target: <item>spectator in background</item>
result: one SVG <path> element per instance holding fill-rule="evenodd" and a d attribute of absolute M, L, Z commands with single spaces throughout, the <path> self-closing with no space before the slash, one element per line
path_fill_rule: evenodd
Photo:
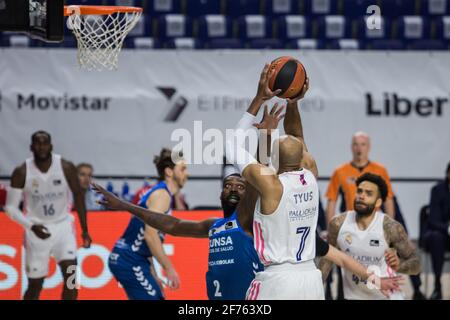
<path fill-rule="evenodd" d="M 336 203 L 340 190 L 343 192 L 343 200 L 345 203 L 345 211 L 353 210 L 353 204 L 356 193 L 356 186 L 355 182 L 358 177 L 364 173 L 369 172 L 381 176 L 388 186 L 388 197 L 385 202 L 385 212 L 394 219 L 395 213 L 392 188 L 389 176 L 384 166 L 379 163 L 375 162 L 369 160 L 370 142 L 370 138 L 367 133 L 361 132 L 356 132 L 352 138 L 351 148 L 353 157 L 351 162 L 346 163 L 340 166 L 333 172 L 326 195 L 328 200 L 326 211 L 327 225 L 335 215 Z"/>
<path fill-rule="evenodd" d="M 355 133 L 352 137 L 351 149 L 352 153 L 352 161 L 341 165 L 333 172 L 326 195 L 328 201 L 326 209 L 326 223 L 328 225 L 335 214 L 336 208 L 336 204 L 339 194 L 342 194 L 341 212 L 353 210 L 353 205 L 356 194 L 356 186 L 355 182 L 358 177 L 364 173 L 372 173 L 381 176 L 388 186 L 388 195 L 386 200 L 383 204 L 383 211 L 392 218 L 401 223 L 407 230 L 402 217 L 400 211 L 396 212 L 393 192 L 390 178 L 386 169 L 382 164 L 369 160 L 370 145 L 370 138 L 368 134 L 360 131 Z M 421 282 L 419 274 L 410 276 L 414 291 L 413 299 L 420 300 L 425 298 L 420 290 Z M 338 299 L 343 299 L 343 292 L 341 283 L 342 279 L 340 272 L 338 272 Z"/>
<path fill-rule="evenodd" d="M 444 260 L 445 251 L 450 249 L 450 164 L 449 162 L 446 172 L 446 179 L 433 187 L 431 192 L 430 209 L 430 213 L 425 238 L 427 249 L 430 253 L 432 258 L 432 265 L 435 277 L 435 283 L 434 290 L 430 298 L 433 300 L 442 300 L 441 277 Z"/>
<path fill-rule="evenodd" d="M 99 200 L 99 195 L 91 189 L 90 184 L 92 179 L 93 173 L 93 166 L 88 163 L 80 163 L 77 167 L 78 176 L 82 190 L 84 194 L 85 203 L 86 207 L 86 210 L 92 211 L 99 210 L 104 210 L 103 206 L 97 203 L 97 200 Z"/>

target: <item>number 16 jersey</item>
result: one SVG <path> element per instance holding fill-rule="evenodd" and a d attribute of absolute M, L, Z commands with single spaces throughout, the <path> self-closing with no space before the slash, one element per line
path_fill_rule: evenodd
<path fill-rule="evenodd" d="M 70 188 L 64 174 L 60 155 L 52 154 L 52 162 L 50 167 L 46 173 L 41 172 L 35 164 L 33 157 L 26 160 L 26 179 L 24 189 L 24 206 L 27 217 L 35 224 L 43 224 L 60 222 L 68 217 L 71 207 L 72 201 L 72 197 Z"/>

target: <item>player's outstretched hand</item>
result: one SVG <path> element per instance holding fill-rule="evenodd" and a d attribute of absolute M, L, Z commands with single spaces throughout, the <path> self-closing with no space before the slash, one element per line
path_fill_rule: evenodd
<path fill-rule="evenodd" d="M 303 99 L 305 95 L 309 88 L 309 78 L 306 78 L 305 83 L 302 90 L 299 95 L 294 98 L 287 98 L 286 100 L 288 104 L 296 104 L 299 100 Z"/>
<path fill-rule="evenodd" d="M 51 235 L 47 228 L 45 226 L 36 224 L 32 226 L 31 229 L 37 237 L 44 240 L 50 237 Z"/>
<path fill-rule="evenodd" d="M 180 285 L 180 281 L 179 276 L 175 269 L 173 268 L 169 268 L 165 270 L 168 281 L 168 285 L 170 289 L 174 290 L 179 289 Z"/>
<path fill-rule="evenodd" d="M 390 248 L 385 251 L 385 258 L 386 262 L 390 268 L 391 267 L 394 271 L 397 271 L 399 268 L 400 264 L 400 260 L 397 254 L 395 249 L 391 248 Z"/>
<path fill-rule="evenodd" d="M 97 201 L 99 204 L 113 210 L 122 210 L 124 206 L 125 202 L 112 193 L 106 190 L 103 187 L 93 182 L 91 184 L 93 190 L 98 193 L 102 195 L 103 197 L 101 200 Z"/>
<path fill-rule="evenodd" d="M 260 123 L 252 125 L 256 127 L 256 128 L 261 129 L 265 129 L 269 131 L 276 129 L 277 129 L 279 122 L 285 115 L 280 113 L 284 110 L 284 106 L 282 106 L 278 108 L 278 103 L 275 103 L 270 112 L 269 114 L 267 105 L 265 105 L 264 110 L 264 114 L 262 119 Z"/>
<path fill-rule="evenodd" d="M 270 69 L 270 65 L 266 63 L 261 73 L 258 85 L 257 94 L 257 98 L 259 98 L 263 100 L 268 100 L 272 98 L 278 94 L 281 93 L 281 89 L 280 89 L 273 91 L 269 88 L 269 81 L 274 72 L 274 70 L 268 70 Z"/>

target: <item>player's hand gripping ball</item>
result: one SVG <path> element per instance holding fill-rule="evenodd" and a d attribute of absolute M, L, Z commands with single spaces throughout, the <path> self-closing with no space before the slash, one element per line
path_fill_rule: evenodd
<path fill-rule="evenodd" d="M 269 88 L 273 91 L 280 89 L 281 91 L 277 96 L 281 98 L 296 98 L 301 92 L 307 78 L 306 70 L 305 69 L 301 62 L 289 56 L 284 56 L 278 58 L 272 62 L 269 68 L 269 73 L 274 70 L 269 82 Z"/>

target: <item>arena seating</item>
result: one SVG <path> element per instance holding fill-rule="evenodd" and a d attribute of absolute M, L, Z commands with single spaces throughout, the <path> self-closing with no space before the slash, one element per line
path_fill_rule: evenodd
<path fill-rule="evenodd" d="M 316 49 L 349 49 L 350 47 L 361 50 L 384 49 L 391 50 L 448 50 L 450 43 L 450 0 L 66 0 L 65 4 L 118 5 L 130 5 L 143 7 L 144 11 L 141 20 L 131 32 L 126 40 L 125 47 L 129 48 L 152 49 L 164 48 L 171 49 L 191 49 L 253 48 L 302 49 L 301 43 L 308 44 L 305 48 L 311 48 L 312 43 Z M 0 36 L 0 45 L 4 47 L 76 47 L 69 30 L 65 27 L 66 39 L 61 43 L 48 44 L 30 39 L 26 39 L 16 33 L 4 32 Z M 374 21 L 371 10 L 367 12 L 370 5 L 376 5 L 381 9 L 378 28 L 368 28 Z"/>

